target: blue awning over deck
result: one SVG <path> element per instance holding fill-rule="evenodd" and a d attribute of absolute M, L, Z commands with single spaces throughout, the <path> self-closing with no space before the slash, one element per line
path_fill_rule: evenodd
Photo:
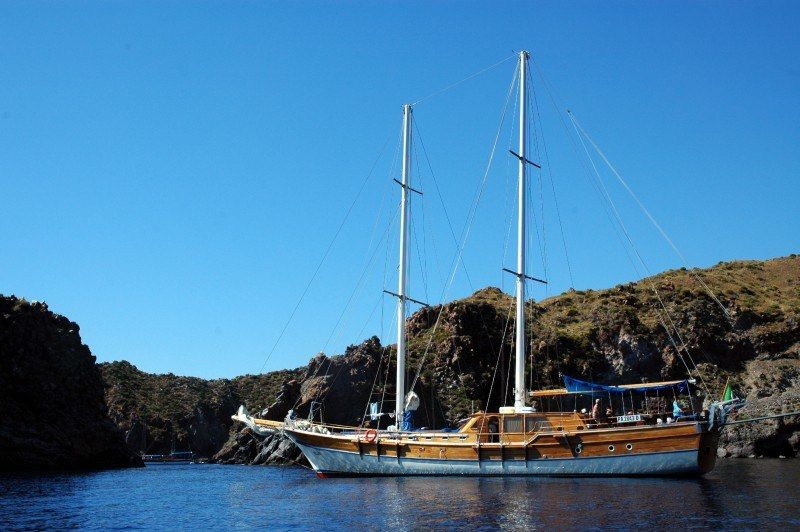
<path fill-rule="evenodd" d="M 689 389 L 689 381 L 685 380 L 625 385 L 618 385 L 620 386 L 597 384 L 563 375 L 563 378 L 566 390 L 571 393 L 616 393 L 635 392 L 640 393 L 672 390 L 682 393 L 687 393 Z"/>

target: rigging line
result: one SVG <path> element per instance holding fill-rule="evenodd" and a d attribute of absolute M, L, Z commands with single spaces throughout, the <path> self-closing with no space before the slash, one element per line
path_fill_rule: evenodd
<path fill-rule="evenodd" d="M 504 287 L 506 274 L 503 270 L 506 264 L 507 253 L 510 240 L 510 235 L 514 220 L 513 213 L 513 206 L 516 195 L 510 185 L 511 179 L 511 157 L 507 157 L 506 160 L 504 191 L 505 200 L 503 205 L 504 209 L 504 218 L 507 222 L 503 245 L 503 251 L 501 257 L 501 262 L 499 271 L 501 291 Z M 513 148 L 513 141 L 516 123 L 512 121 L 509 133 L 507 148 L 510 152 Z M 513 107 L 511 116 L 517 116 L 517 111 L 518 97 L 519 87 L 518 86 L 513 99 Z"/>
<path fill-rule="evenodd" d="M 537 223 L 536 211 L 534 207 L 534 200 L 532 192 L 533 185 L 531 179 L 527 179 L 528 190 L 527 197 L 530 206 L 529 210 L 532 214 L 537 243 L 543 268 L 544 279 L 548 279 L 546 264 L 547 260 L 546 243 L 546 232 L 543 197 L 541 187 L 541 168 L 534 170 L 537 171 L 539 194 L 542 202 L 541 207 L 540 219 L 542 227 L 541 232 Z M 526 113 L 527 125 L 526 131 L 527 137 L 527 146 L 533 146 L 536 151 L 537 162 L 541 162 L 537 136 L 535 127 L 536 127 L 535 117 L 534 113 Z M 532 108 L 531 101 L 531 92 L 526 92 L 526 108 Z M 527 76 L 531 86 L 530 73 L 528 69 Z M 533 244 L 533 235 L 530 235 L 529 242 Z M 545 285 L 546 294 L 549 286 Z M 532 245 L 526 249 L 533 249 Z"/>
<path fill-rule="evenodd" d="M 613 216 L 622 232 L 627 240 L 630 247 L 636 256 L 644 271 L 642 274 L 632 257 L 626 252 L 637 276 L 644 277 L 650 285 L 669 319 L 669 315 L 657 290 L 649 279 L 650 273 L 649 269 L 638 251 L 622 220 L 614 202 L 600 177 L 599 172 L 593 160 L 590 156 L 587 148 L 577 128 L 575 130 L 582 147 L 594 173 L 595 187 L 598 192 L 601 196 L 606 201 L 610 208 L 608 213 Z M 669 328 L 666 330 L 668 337 L 670 334 Z M 675 345 L 676 350 L 680 351 L 677 345 Z M 657 306 L 655 312 L 659 312 Z M 677 328 L 673 326 L 677 334 Z"/>
<path fill-rule="evenodd" d="M 559 225 L 563 245 L 567 268 L 570 280 L 570 285 L 573 289 L 575 284 L 571 265 L 567 248 L 565 233 L 562 221 L 552 173 L 552 169 L 550 165 L 549 156 L 544 136 L 543 125 L 536 95 L 536 91 L 535 84 L 531 81 L 530 85 L 532 89 L 536 116 L 539 116 L 539 121 L 541 133 L 542 148 L 544 156 L 544 160 L 553 196 L 554 204 Z"/>
<path fill-rule="evenodd" d="M 502 400 L 503 404 L 507 404 L 509 395 L 508 393 L 511 380 L 511 375 L 512 357 L 509 352 L 509 356 L 507 360 L 507 368 L 505 377 L 505 388 Z M 515 326 L 516 324 L 516 318 L 515 320 Z"/>
<path fill-rule="evenodd" d="M 364 267 L 361 274 L 342 311 L 331 334 L 326 342 L 326 346 L 329 344 L 337 328 L 365 277 L 367 272 L 379 249 L 381 248 L 380 243 L 385 240 L 399 211 L 399 205 L 393 216 L 389 221 L 387 227 Z M 320 364 L 310 378 L 316 378 L 320 373 L 324 365 L 326 367 L 324 378 L 327 379 L 334 357 L 326 355 L 326 360 Z M 302 398 L 298 398 L 294 406 L 296 408 Z M 319 398 L 320 390 L 314 399 Z"/>
<path fill-rule="evenodd" d="M 381 340 L 384 346 L 384 352 L 382 355 L 383 357 L 384 353 L 387 358 L 385 375 L 380 402 L 380 410 L 382 413 L 386 391 L 386 383 L 387 383 L 390 366 L 390 361 L 389 346 L 384 337 L 385 334 L 384 325 L 385 293 L 382 292 L 381 318 L 380 335 Z M 387 259 L 388 257 L 388 240 L 387 242 Z M 380 427 L 380 417 L 378 420 L 378 427 Z M 384 274 L 384 280 L 385 278 L 385 272 Z"/>
<path fill-rule="evenodd" d="M 422 280 L 422 287 L 425 294 L 425 301 L 428 301 L 428 280 L 425 274 L 425 266 L 422 260 L 422 255 L 419 250 L 419 242 L 417 238 L 417 229 L 414 223 L 414 217 L 409 215 L 409 224 L 411 227 L 411 233 L 414 237 L 414 247 L 417 251 L 417 259 L 420 265 L 420 277 Z M 409 276 L 409 281 L 411 280 Z M 424 248 L 424 241 L 423 246 Z"/>
<path fill-rule="evenodd" d="M 484 412 L 488 412 L 490 405 L 492 393 L 503 351 L 505 339 L 510 321 L 511 313 L 514 307 L 514 299 L 509 297 L 509 308 L 507 314 L 507 318 L 504 327 L 496 363 L 485 407 L 484 408 Z M 505 401 L 505 397 L 503 397 L 503 401 Z"/>
<path fill-rule="evenodd" d="M 336 334 L 337 328 L 342 333 L 345 327 L 339 328 L 352 302 L 359 290 L 378 251 L 381 247 L 381 243 L 386 239 L 393 223 L 397 216 L 397 211 L 394 213 L 374 250 L 369 255 L 369 250 L 372 248 L 378 224 L 381 217 L 381 211 L 379 210 L 374 224 L 370 241 L 367 247 L 367 251 L 366 262 L 356 283 L 325 343 L 321 352 L 325 352 Z M 324 378 L 327 378 L 332 362 L 332 358 L 328 356 L 326 369 Z M 322 364 L 319 369 L 321 370 Z"/>
<path fill-rule="evenodd" d="M 418 120 L 415 120 L 413 125 L 416 130 L 418 138 L 428 165 L 440 203 L 442 207 L 442 211 L 447 222 L 450 233 L 457 247 L 458 245 L 458 239 L 455 234 L 451 220 L 445 204 L 439 187 L 433 171 L 432 166 L 419 129 L 417 125 Z M 464 272 L 471 290 L 474 289 L 466 265 L 461 257 L 459 257 L 461 266 Z M 476 189 L 476 194 L 478 193 Z"/>
<path fill-rule="evenodd" d="M 369 324 L 377 309 L 383 300 L 384 293 L 381 293 L 380 296 L 370 312 L 362 327 L 356 336 L 357 339 L 362 337 L 363 332 Z"/>
<path fill-rule="evenodd" d="M 601 179 L 598 171 L 593 159 L 589 156 L 589 152 L 576 125 L 575 130 L 587 157 L 589 160 L 597 178 L 598 183 L 602 190 L 606 200 L 611 206 L 617 221 L 632 249 L 642 266 L 646 275 L 650 276 L 649 269 L 640 254 L 624 224 L 613 200 L 610 196 Z M 655 285 L 650 277 L 646 277 L 645 279 L 653 291 L 659 303 L 664 310 L 664 314 L 671 325 L 674 333 L 681 343 L 684 350 L 688 356 L 700 378 L 701 384 L 708 394 L 708 389 L 701 375 L 683 340 L 677 327 L 671 317 Z M 681 358 L 682 358 L 680 347 L 673 342 L 673 345 Z M 670 331 L 661 320 L 664 326 L 668 337 L 672 340 Z M 691 376 L 691 371 L 686 368 Z M 638 270 L 634 264 L 634 269 Z"/>
<path fill-rule="evenodd" d="M 418 238 L 417 238 L 415 225 L 413 220 L 413 216 L 410 216 L 409 219 L 410 224 L 417 256 L 419 262 L 421 267 L 421 274 L 420 276 L 422 280 L 425 297 L 425 301 L 429 300 L 428 293 L 428 285 L 426 275 L 424 271 L 424 267 L 421 253 L 419 247 Z M 409 276 L 409 281 L 411 280 Z"/>
<path fill-rule="evenodd" d="M 534 59 L 534 65 L 539 75 L 542 80 L 551 102 L 556 111 L 556 113 L 559 118 L 559 120 L 567 135 L 573 148 L 577 155 L 578 149 L 574 139 L 569 130 L 559 109 L 559 105 L 555 102 L 557 97 L 554 93 L 552 85 L 544 75 L 545 74 Z M 582 144 L 587 157 L 599 179 L 599 174 L 597 170 L 591 157 L 588 156 L 588 152 L 585 145 L 582 140 L 579 133 L 578 137 Z M 661 304 L 664 309 L 664 313 L 670 321 L 672 320 L 665 306 L 661 300 L 659 295 L 651 281 L 651 287 L 655 292 L 657 298 Z M 635 262 L 628 252 L 627 247 L 623 244 L 623 248 L 630 261 L 638 275 L 638 269 L 636 266 Z M 690 353 L 689 353 L 685 343 L 681 340 L 682 344 L 694 366 L 697 367 L 692 358 Z M 585 172 L 590 175 L 589 169 L 586 166 L 583 160 L 579 156 L 579 160 L 580 160 Z M 671 340 L 672 343 L 679 355 L 682 356 L 678 347 L 675 342 Z M 617 234 L 618 238 L 622 239 L 621 238 L 615 225 L 612 219 L 612 227 L 614 227 Z M 668 337 L 671 339 L 671 337 L 669 329 L 665 327 L 665 331 Z M 602 190 L 595 185 L 594 185 L 602 197 L 603 195 Z M 701 375 L 701 382 L 706 391 L 709 389 L 705 386 Z M 679 332 L 675 326 L 673 321 L 673 328 L 675 329 L 675 333 L 679 335 Z M 625 230 L 624 226 L 618 216 L 618 221 L 624 230 Z M 638 257 L 638 252 L 631 242 L 632 246 Z M 656 306 L 656 312 L 660 314 L 661 311 Z M 639 260 L 642 261 L 646 271 L 647 269 L 643 262 L 639 255 Z M 611 213 L 606 212 L 610 218 Z M 602 186 L 602 181 L 600 181 L 600 182 Z"/>
<path fill-rule="evenodd" d="M 447 291 L 452 284 L 458 268 L 459 263 L 462 259 L 463 250 L 469 237 L 476 212 L 485 188 L 486 183 L 491 166 L 505 119 L 509 101 L 517 75 L 516 71 L 509 88 L 493 143 L 490 152 L 488 162 L 471 209 L 465 222 L 465 226 L 462 232 L 462 240 L 452 264 L 450 277 L 443 290 L 441 299 L 442 303 L 422 357 L 410 388 L 413 389 L 421 373 L 422 367 L 432 344 L 435 333 L 438 328 L 444 308 L 443 302 L 446 296 Z"/>
<path fill-rule="evenodd" d="M 536 175 L 541 206 L 540 220 L 542 227 L 540 232 L 534 205 L 534 196 L 532 192 L 533 184 L 531 178 L 527 179 L 527 196 L 528 208 L 532 217 L 544 278 L 549 280 L 549 274 L 547 266 L 547 252 L 546 227 L 544 215 L 544 202 L 543 198 L 541 168 L 539 167 Z M 530 352 L 531 366 L 530 374 L 533 378 L 534 313 L 530 311 L 526 311 L 522 325 L 525 331 L 525 336 L 528 341 L 522 348 L 522 353 L 526 363 Z M 527 122 L 526 127 L 527 144 L 535 149 L 537 161 L 541 162 L 536 126 L 535 113 L 526 113 Z M 533 235 L 529 230 L 526 251 L 534 249 Z M 531 92 L 526 92 L 526 109 L 532 109 L 531 101 L 532 97 Z M 527 75 L 528 86 L 533 85 L 529 69 Z M 545 284 L 545 294 L 549 294 L 549 284 Z M 531 306 L 527 303 L 534 301 L 532 297 L 528 302 L 523 302 L 523 305 Z M 523 278 L 527 290 L 529 283 Z M 525 256 L 525 264 L 528 264 L 528 256 Z M 509 377 L 511 367 L 509 361 Z M 522 385 L 524 389 L 524 374 Z"/>
<path fill-rule="evenodd" d="M 666 333 L 671 343 L 675 348 L 678 354 L 681 361 L 686 369 L 688 374 L 691 376 L 692 372 L 685 360 L 684 357 L 670 333 L 669 330 L 662 317 L 659 312 L 658 318 L 660 322 Z M 710 393 L 709 392 L 701 375 L 698 373 L 701 383 L 707 394 Z M 698 371 L 696 365 L 695 366 L 695 371 Z"/>
<path fill-rule="evenodd" d="M 382 344 L 378 361 L 378 366 L 375 371 L 375 376 L 373 381 L 367 401 L 364 414 L 362 418 L 361 426 L 363 426 L 366 421 L 367 412 L 371 401 L 378 378 L 381 372 L 381 368 L 383 364 L 384 355 L 388 352 L 388 346 Z M 382 302 L 384 298 L 384 294 L 382 292 L 380 295 L 379 302 Z M 325 397 L 323 400 L 327 397 L 327 393 Z"/>
<path fill-rule="evenodd" d="M 389 375 L 391 367 L 391 363 L 390 356 L 389 347 L 387 344 L 386 348 L 387 352 L 387 361 L 385 373 L 380 404 L 380 409 L 381 413 L 384 409 L 384 405 L 388 386 Z"/>
<path fill-rule="evenodd" d="M 378 378 L 381 373 L 381 369 L 383 364 L 384 353 L 385 347 L 382 347 L 378 362 L 378 366 L 376 369 L 375 374 L 372 385 L 370 389 L 370 394 L 369 394 L 360 426 L 363 427 L 366 422 L 367 412 L 369 411 L 369 407 L 375 387 Z"/>
<path fill-rule="evenodd" d="M 446 86 L 419 99 L 412 103 L 412 107 L 426 100 L 438 95 L 451 89 L 484 73 L 495 68 L 511 59 L 518 57 L 516 53 L 497 62 L 474 73 L 458 81 Z"/>
<path fill-rule="evenodd" d="M 387 146 L 392 135 L 390 134 L 387 138 L 377 157 L 373 163 L 366 177 L 362 182 L 342 221 L 339 225 L 333 237 L 327 247 L 313 273 L 312 276 L 294 307 L 282 329 L 278 337 L 275 341 L 258 373 L 262 373 L 266 365 L 270 359 L 291 322 L 321 268 L 354 208 L 357 201 L 373 173 Z"/>
<path fill-rule="evenodd" d="M 655 295 L 659 305 L 654 305 L 653 309 L 670 343 L 673 347 L 687 370 L 688 373 L 691 377 L 692 371 L 685 362 L 681 348 L 673 337 L 673 333 L 679 335 L 678 328 L 672 320 L 664 302 L 661 300 L 660 295 L 652 282 L 648 280 L 646 282 Z M 615 223 L 614 214 L 609 207 L 603 204 L 604 210 L 627 257 L 630 262 L 637 277 L 645 279 L 651 274 L 643 263 L 644 272 L 640 270 L 627 248 L 623 239 L 623 235 L 617 226 L 620 222 Z M 597 184 L 593 184 L 595 189 L 601 197 L 601 201 L 606 195 L 603 191 Z M 697 370 L 697 365 L 696 365 L 687 350 L 690 360 Z M 665 323 L 664 316 L 671 324 L 671 328 Z M 634 253 L 638 253 L 631 242 L 629 245 L 634 249 Z M 706 390 L 705 384 L 701 375 L 701 383 Z M 685 343 L 681 338 L 680 342 L 685 348 Z M 638 257 L 641 263 L 643 258 Z"/>
<path fill-rule="evenodd" d="M 388 198 L 389 184 L 398 164 L 399 158 L 402 135 L 402 127 L 395 147 L 393 159 L 389 169 L 388 177 L 380 203 L 375 222 L 371 231 L 370 242 L 367 248 L 367 252 L 371 248 L 376 232 L 381 215 L 385 210 L 385 206 Z M 324 378 L 327 378 L 330 368 L 332 362 L 330 356 L 326 360 L 327 364 L 323 363 L 318 366 L 311 378 L 317 377 L 325 365 L 325 374 Z M 323 352 L 326 350 L 336 329 L 335 325 L 323 348 Z M 397 215 L 395 211 L 394 217 L 388 220 L 388 225 L 391 227 Z M 388 258 L 388 239 L 386 239 L 387 243 L 387 260 Z M 385 287 L 385 278 L 386 274 L 384 271 L 384 289 Z M 344 311 L 337 322 L 341 321 Z M 299 400 L 295 405 L 299 404 Z M 382 322 L 381 327 L 384 327 Z"/>
<path fill-rule="evenodd" d="M 429 158 L 423 140 L 420 129 L 416 128 L 417 138 L 419 139 L 435 188 L 452 237 L 457 248 L 458 246 L 458 240 L 456 236 L 442 195 L 440 190 Z M 478 312 L 485 335 L 493 351 L 494 349 L 494 344 L 486 322 L 483 310 L 482 309 Z M 471 291 L 474 292 L 475 290 L 465 263 L 462 256 L 460 263 Z M 417 128 L 416 121 L 414 121 L 414 127 Z"/>
<path fill-rule="evenodd" d="M 600 177 L 599 172 L 589 154 L 586 146 L 577 127 L 574 128 L 576 132 L 587 157 L 590 161 L 600 187 L 602 188 L 602 194 L 613 209 L 613 214 L 616 218 L 618 223 L 636 256 L 644 269 L 644 273 L 640 272 L 635 263 L 629 255 L 635 272 L 639 276 L 646 277 L 645 280 L 650 287 L 663 311 L 664 315 L 671 326 L 674 333 L 680 342 L 683 349 L 697 372 L 700 372 L 687 347 L 686 343 L 683 339 L 677 326 L 671 316 L 653 281 L 650 278 L 652 275 L 634 243 L 626 228 L 616 207 Z M 681 357 L 679 346 L 673 343 L 676 350 Z M 708 362 L 712 362 L 702 350 L 701 352 Z M 708 392 L 708 389 L 700 375 L 701 383 Z M 661 312 L 656 305 L 655 311 L 660 314 Z M 670 336 L 670 330 L 666 329 L 668 336 Z"/>
<path fill-rule="evenodd" d="M 362 281 L 366 274 L 369 266 L 372 262 L 379 248 L 382 241 L 387 237 L 391 227 L 397 217 L 397 210 L 389 221 L 388 227 L 383 233 L 374 250 L 370 253 L 378 231 L 378 227 L 383 213 L 384 203 L 388 195 L 389 186 L 390 181 L 388 181 L 384 191 L 384 196 L 377 211 L 375 221 L 372 227 L 369 242 L 366 248 L 365 259 L 367 262 L 348 300 L 323 347 L 322 352 L 326 351 L 335 334 L 337 329 L 341 322 Z"/>
<path fill-rule="evenodd" d="M 326 401 L 327 397 L 330 393 L 333 388 L 333 386 L 342 372 L 346 364 L 342 363 L 325 391 L 325 394 L 320 397 L 318 396 L 319 401 L 323 403 Z"/>
<path fill-rule="evenodd" d="M 599 201 L 604 212 L 608 218 L 615 235 L 619 242 L 626 256 L 638 275 L 638 271 L 634 259 L 631 255 L 625 243 L 618 227 L 614 222 L 613 215 L 610 211 L 609 207 L 603 202 L 603 193 L 595 181 L 589 167 L 581 156 L 580 151 L 571 131 L 567 124 L 561 111 L 560 106 L 556 99 L 563 105 L 563 101 L 559 98 L 554 89 L 535 59 L 533 59 L 533 63 L 545 89 L 546 93 L 558 119 L 585 174 L 590 183 L 597 192 Z M 561 374 L 561 363 L 557 340 L 554 345 L 556 354 L 556 363 L 559 374 Z M 555 197 L 555 189 L 551 175 L 551 186 Z M 562 238 L 566 248 L 566 242 L 563 235 L 563 224 L 562 226 Z M 556 332 L 556 326 L 553 321 L 553 331 Z M 582 297 L 586 302 L 586 295 Z M 588 157 L 589 161 L 592 162 L 592 158 Z"/>
<path fill-rule="evenodd" d="M 350 294 L 342 311 L 325 345 L 326 349 L 331 340 L 332 340 L 348 309 L 353 300 L 360 289 L 369 271 L 371 265 L 374 259 L 377 255 L 377 251 L 383 247 L 380 244 L 386 239 L 396 217 L 399 212 L 399 205 L 391 220 L 371 254 L 360 275 L 354 288 Z"/>
<path fill-rule="evenodd" d="M 530 106 L 534 111 L 531 117 L 533 134 L 536 141 L 534 144 L 536 151 L 538 162 L 542 161 L 540 145 L 544 145 L 544 137 L 543 124 L 536 99 L 536 94 L 531 72 L 528 69 L 527 74 L 531 91 L 528 96 L 529 100 L 534 104 Z M 544 199 L 542 170 L 540 168 L 537 174 L 538 178 L 537 182 L 539 192 L 543 242 L 542 263 L 543 271 L 545 279 L 549 279 L 547 249 L 547 238 L 545 216 L 545 199 Z M 545 293 L 548 297 L 550 293 L 550 286 L 548 283 L 545 287 Z M 537 134 L 536 125 L 540 126 Z"/>
<path fill-rule="evenodd" d="M 412 240 L 416 251 L 425 297 L 425 301 L 429 300 L 428 290 L 427 267 L 427 260 L 423 261 L 423 256 L 427 257 L 424 252 L 425 246 L 424 210 L 423 213 L 423 226 L 421 230 L 423 235 L 423 252 L 420 252 L 419 241 L 416 231 L 416 215 L 417 209 L 414 208 L 414 203 L 412 202 L 409 207 L 409 223 L 413 237 Z M 412 156 L 412 160 L 416 165 L 416 175 L 419 181 L 419 190 L 425 190 L 422 187 L 422 173 L 420 169 L 419 158 Z M 417 153 L 414 136 L 411 134 L 411 147 L 412 155 Z M 412 271 L 408 272 L 409 285 L 413 280 Z M 420 196 L 420 202 L 424 198 L 424 194 Z"/>
<path fill-rule="evenodd" d="M 422 251 L 424 262 L 420 258 L 420 263 L 422 267 L 423 282 L 425 283 L 425 300 L 429 300 L 428 288 L 427 284 L 430 276 L 428 272 L 427 263 L 427 237 L 425 211 L 424 194 L 419 197 L 419 209 L 416 210 L 421 213 Z M 420 189 L 424 191 L 425 189 L 424 177 L 419 165 L 419 157 L 415 157 L 415 161 L 417 162 L 417 174 L 419 178 Z M 412 211 L 411 221 L 413 222 L 415 217 Z M 417 244 L 418 256 L 419 254 L 419 248 Z"/>
<path fill-rule="evenodd" d="M 328 388 L 320 400 L 321 402 L 325 402 L 335 383 L 344 368 L 344 363 L 339 368 L 328 386 Z M 376 255 L 378 250 L 382 246 L 376 246 L 366 266 L 365 266 L 357 286 L 362 283 L 371 264 Z M 387 237 L 400 211 L 400 207 L 399 204 L 396 212 L 381 238 L 381 242 Z M 327 377 L 330 366 L 332 363 L 332 357 L 329 357 L 328 371 L 326 369 L 325 376 Z M 367 320 L 367 324 L 372 317 L 371 313 Z M 352 294 L 350 300 L 348 300 L 347 305 L 349 305 L 352 298 Z M 383 292 L 381 292 L 381 301 L 383 298 Z M 366 322 L 362 328 L 362 330 L 366 327 Z M 397 313 L 395 310 L 395 318 L 397 317 Z M 373 308 L 374 313 L 375 308 Z"/>
<path fill-rule="evenodd" d="M 444 203 L 443 198 L 436 179 L 421 133 L 421 131 L 418 125 L 419 119 L 412 121 L 412 126 L 416 133 L 416 137 L 419 141 L 423 151 L 438 197 L 442 206 L 442 210 L 444 214 L 454 240 L 457 243 L 448 212 Z M 431 233 L 431 239 L 434 256 L 434 264 L 440 281 L 443 285 L 443 279 L 441 270 L 438 264 L 439 260 L 435 260 L 438 256 L 435 243 L 435 233 Z M 423 217 L 423 233 L 425 233 L 425 225 L 424 218 L 425 214 L 424 203 L 424 194 L 421 198 Z M 464 264 L 461 265 L 465 268 L 465 274 L 469 277 Z M 420 171 L 420 176 L 422 175 Z"/>
<path fill-rule="evenodd" d="M 603 152 L 570 111 L 566 111 L 572 120 L 591 144 L 619 181 L 621 183 L 662 236 L 672 248 L 681 260 L 686 268 L 696 279 L 701 284 L 708 294 L 719 306 L 732 326 L 732 319 L 728 310 L 721 302 L 710 288 L 694 270 L 693 268 L 689 268 L 687 260 L 661 226 L 652 215 L 622 177 Z"/>
<path fill-rule="evenodd" d="M 362 418 L 361 427 L 366 423 L 367 412 L 375 390 L 375 386 L 380 375 L 384 357 L 388 352 L 388 345 L 385 345 L 384 332 L 384 327 L 385 293 L 381 292 L 379 300 L 381 306 L 380 329 L 379 336 L 382 346 L 378 365 L 370 392 L 367 401 L 364 414 Z M 387 238 L 386 255 L 384 263 L 383 286 L 385 289 L 385 284 L 388 256 L 388 240 Z M 380 402 L 380 412 L 383 412 L 383 403 L 385 395 L 385 383 Z M 368 319 L 358 336 L 360 336 L 369 320 Z M 389 362 L 387 355 L 387 374 L 388 376 Z M 378 418 L 378 428 L 380 425 L 380 418 Z M 325 397 L 327 399 L 327 392 Z"/>

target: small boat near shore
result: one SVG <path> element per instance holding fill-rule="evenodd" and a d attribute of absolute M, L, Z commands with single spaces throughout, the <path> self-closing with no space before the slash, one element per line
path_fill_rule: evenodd
<path fill-rule="evenodd" d="M 169 454 L 142 454 L 142 461 L 146 463 L 190 463 L 195 461 L 194 453 L 190 451 L 180 452 L 173 451 Z"/>

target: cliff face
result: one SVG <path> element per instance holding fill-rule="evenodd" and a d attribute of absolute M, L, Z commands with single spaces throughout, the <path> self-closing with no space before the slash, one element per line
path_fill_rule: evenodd
<path fill-rule="evenodd" d="M 12 297 L 0 297 L 0 470 L 111 468 L 141 465 L 139 459 L 128 451 L 120 431 L 106 413 L 101 376 L 95 365 L 95 358 L 81 341 L 78 325 L 61 316 L 49 311 L 46 304 L 28 302 Z"/>
<path fill-rule="evenodd" d="M 125 440 L 131 450 L 138 453 L 159 454 L 169 453 L 174 448 L 179 451 L 190 450 L 201 456 L 210 457 L 219 450 L 228 439 L 232 423 L 231 416 L 241 403 L 251 408 L 262 408 L 272 402 L 281 383 L 297 374 L 300 370 L 277 372 L 256 376 L 249 375 L 230 379 L 205 380 L 200 378 L 149 374 L 141 371 L 127 361 L 99 364 L 105 386 L 105 395 L 109 415 L 125 434 Z"/>
<path fill-rule="evenodd" d="M 713 396 L 720 397 L 727 380 L 751 402 L 775 411 L 800 401 L 800 257 L 794 256 L 766 261 L 737 261 L 702 270 L 676 270 L 605 290 L 571 291 L 528 306 L 531 361 L 526 379 L 535 388 L 561 386 L 559 373 L 607 383 L 641 382 L 686 377 L 686 368 L 660 321 L 673 321 L 683 342 L 697 365 L 698 394 L 704 384 Z M 448 425 L 478 409 L 495 409 L 512 401 L 511 366 L 513 362 L 513 298 L 495 288 L 485 288 L 466 298 L 438 307 L 422 309 L 409 318 L 408 363 L 410 383 L 418 367 L 422 368 L 416 390 L 421 400 L 415 423 L 429 427 Z M 236 433 L 228 420 L 239 401 L 268 419 L 282 419 L 292 407 L 304 418 L 316 403 L 326 422 L 346 424 L 359 423 L 369 401 L 384 399 L 383 412 L 394 410 L 394 346 L 381 346 L 376 337 L 348 348 L 343 356 L 317 355 L 301 370 L 250 377 L 249 393 L 239 392 L 234 378 L 230 398 L 210 410 L 223 413 L 222 424 L 234 431 L 219 459 L 226 462 L 285 463 L 297 459 L 297 452 L 272 439 L 256 442 L 250 434 Z M 722 438 L 723 454 L 730 456 L 796 456 L 800 446 L 800 419 L 789 419 L 729 427 Z M 132 405 L 162 404 L 153 390 L 130 399 Z M 187 392 L 182 401 L 195 406 L 203 393 Z M 702 285 L 707 285 L 731 314 L 727 315 Z M 114 380 L 104 367 L 108 390 L 114 387 Z M 171 394 L 178 379 L 158 393 Z M 130 408 L 124 416 L 112 413 L 113 418 L 130 420 Z M 117 403 L 109 395 L 109 406 Z"/>

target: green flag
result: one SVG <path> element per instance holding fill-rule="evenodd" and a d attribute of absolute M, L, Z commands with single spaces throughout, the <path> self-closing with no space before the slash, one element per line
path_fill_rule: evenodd
<path fill-rule="evenodd" d="M 723 401 L 728 401 L 733 399 L 733 395 L 732 388 L 729 381 L 728 380 L 723 396 Z"/>

